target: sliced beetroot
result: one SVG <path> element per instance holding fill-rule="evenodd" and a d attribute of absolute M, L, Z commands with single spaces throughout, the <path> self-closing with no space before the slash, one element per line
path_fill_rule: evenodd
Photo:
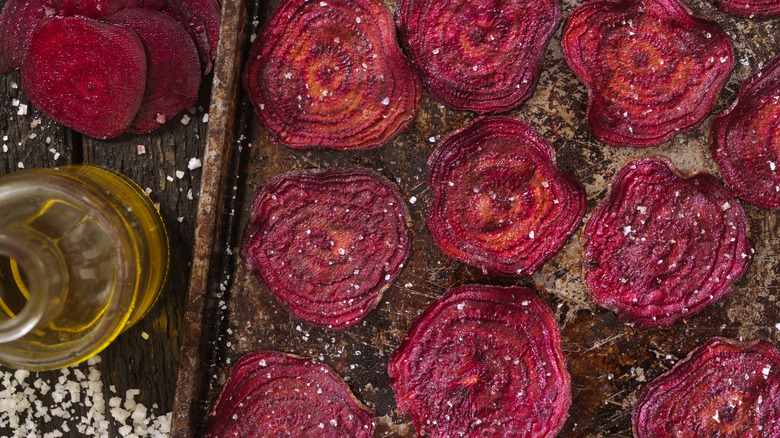
<path fill-rule="evenodd" d="M 776 0 L 715 0 L 719 7 L 728 13 L 749 18 L 758 17 L 764 18 L 780 16 L 780 1 Z"/>
<path fill-rule="evenodd" d="M 685 359 L 677 363 L 672 369 L 649 384 L 641 393 L 633 409 L 632 416 L 634 436 L 640 438 L 704 437 L 743 438 L 767 438 L 780 436 L 780 353 L 774 345 L 762 340 L 743 342 L 719 338 L 713 338 L 703 346 L 695 350 Z"/>
<path fill-rule="evenodd" d="M 761 71 L 753 75 L 743 83 L 736 99 L 731 107 L 716 116 L 711 128 L 710 149 L 719 167 L 726 185 L 739 197 L 749 203 L 768 209 L 780 209 L 780 128 L 780 57 L 777 57 Z"/>
<path fill-rule="evenodd" d="M 31 102 L 50 118 L 70 128 L 92 137 L 102 139 L 116 137 L 127 130 L 139 109 L 144 92 L 146 79 L 146 59 L 142 43 L 133 31 L 86 18 L 66 17 L 49 19 L 38 28 L 21 67 L 22 86 Z"/>
<path fill-rule="evenodd" d="M 183 111 L 193 106 L 196 100 L 201 81 L 200 62 L 196 46 L 187 32 L 180 23 L 159 12 L 148 9 L 125 9 L 105 18 L 104 22 L 132 30 L 139 36 L 146 50 L 147 64 L 147 73 L 146 88 L 141 106 L 130 128 L 130 132 L 141 134 L 152 131 Z"/>
<path fill-rule="evenodd" d="M 575 177 L 558 169 L 553 146 L 525 122 L 507 116 L 491 116 L 478 119 L 470 125 L 447 136 L 434 151 L 428 161 L 427 181 L 434 198 L 428 211 L 427 224 L 437 247 L 448 256 L 481 269 L 486 273 L 517 277 L 530 275 L 559 250 L 584 216 L 585 190 Z"/>
<path fill-rule="evenodd" d="M 596 0 L 584 3 L 568 16 L 562 39 L 562 47 L 567 63 L 588 89 L 588 122 L 591 134 L 599 140 L 614 146 L 646 147 L 663 143 L 679 132 L 689 131 L 698 126 L 712 109 L 734 65 L 733 49 L 726 33 L 714 22 L 691 15 L 684 5 L 675 0 Z"/>
<path fill-rule="evenodd" d="M 33 32 L 38 22 L 44 18 L 55 16 L 59 9 L 61 0 L 8 0 L 0 16 L 0 74 L 20 66 Z"/>
<path fill-rule="evenodd" d="M 283 175 L 267 183 L 253 200 L 250 219 L 245 232 L 242 254 L 246 267 L 263 280 L 269 289 L 293 315 L 317 325 L 336 329 L 355 324 L 376 306 L 383 292 L 400 272 L 409 253 L 410 243 L 406 208 L 396 188 L 383 177 L 365 170 L 350 169 L 309 170 Z"/>
<path fill-rule="evenodd" d="M 305 359 L 273 351 L 257 351 L 244 356 L 235 365 L 208 419 L 205 437 L 212 438 L 246 437 L 329 438 L 371 438 L 376 425 L 375 415 L 354 397 L 345 383 L 329 366 L 313 359 Z"/>
<path fill-rule="evenodd" d="M 571 382 L 561 344 L 560 332 L 554 316 L 546 304 L 527 288 L 468 285 L 453 289 L 433 303 L 415 320 L 398 349 L 391 355 L 388 370 L 399 413 L 411 415 L 418 436 L 432 438 L 466 437 L 471 438 L 497 438 L 511 437 L 542 438 L 554 437 L 564 425 L 571 402 Z"/>
<path fill-rule="evenodd" d="M 118 11 L 128 8 L 132 8 L 138 6 L 138 0 L 62 0 L 59 11 L 59 15 L 68 16 L 73 16 L 78 15 L 96 19 L 106 17 Z"/>
<path fill-rule="evenodd" d="M 706 172 L 685 176 L 679 173 L 665 156 L 633 160 L 616 175 L 607 199 L 593 212 L 582 233 L 582 244 L 584 256 L 583 277 L 591 298 L 597 304 L 614 312 L 626 322 L 649 328 L 669 326 L 680 319 L 688 317 L 717 302 L 730 293 L 733 283 L 740 279 L 750 263 L 754 250 L 748 234 L 747 218 L 738 200 Z"/>
<path fill-rule="evenodd" d="M 278 7 L 266 27 L 258 36 L 245 70 L 244 83 L 259 119 L 275 140 L 289 147 L 299 149 L 314 147 L 341 150 L 366 149 L 379 147 L 411 123 L 421 105 L 422 85 L 398 47 L 391 15 L 378 0 L 336 0 L 330 1 L 284 0 Z"/>
<path fill-rule="evenodd" d="M 163 0 L 167 3 L 162 12 L 177 20 L 185 27 L 196 44 L 200 55 L 205 74 L 210 73 L 212 66 L 212 61 L 216 58 L 216 54 L 221 16 L 221 9 L 216 0 Z"/>
<path fill-rule="evenodd" d="M 561 8 L 557 0 L 443 0 L 400 0 L 398 7 L 397 20 L 401 42 L 430 92 L 443 103 L 454 108 L 482 113 L 507 111 L 521 104 L 531 95 L 537 84 L 545 49 L 550 38 L 561 21 Z"/>

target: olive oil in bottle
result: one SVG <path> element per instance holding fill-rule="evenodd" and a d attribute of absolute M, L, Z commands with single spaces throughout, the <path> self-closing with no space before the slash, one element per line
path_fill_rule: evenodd
<path fill-rule="evenodd" d="M 67 166 L 53 169 L 33 169 L 16 172 L 0 178 L 0 362 L 10 366 L 35 370 L 59 368 L 72 365 L 87 359 L 103 349 L 121 332 L 144 316 L 157 299 L 164 284 L 169 264 L 169 251 L 166 231 L 158 211 L 143 191 L 133 182 L 121 174 L 94 166 Z"/>

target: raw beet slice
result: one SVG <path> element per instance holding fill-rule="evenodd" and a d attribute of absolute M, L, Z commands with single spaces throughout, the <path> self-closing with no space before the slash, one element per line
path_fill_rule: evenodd
<path fill-rule="evenodd" d="M 397 21 L 401 43 L 431 93 L 443 103 L 454 108 L 482 113 L 507 111 L 521 104 L 533 93 L 540 73 L 545 47 L 561 20 L 561 8 L 557 0 L 401 0 L 398 6 Z"/>
<path fill-rule="evenodd" d="M 50 18 L 37 29 L 21 68 L 22 86 L 31 102 L 50 118 L 70 128 L 92 137 L 102 139 L 116 137 L 127 130 L 139 109 L 145 88 L 147 65 L 143 46 L 137 35 L 130 30 L 81 17 Z"/>
<path fill-rule="evenodd" d="M 585 190 L 575 177 L 558 169 L 553 147 L 531 127 L 520 120 L 504 116 L 491 116 L 478 119 L 468 126 L 447 136 L 434 151 L 428 161 L 427 181 L 434 197 L 428 212 L 427 223 L 435 244 L 447 256 L 480 268 L 486 273 L 516 277 L 530 275 L 560 249 L 583 217 L 585 205 Z"/>
<path fill-rule="evenodd" d="M 721 171 L 725 182 L 735 195 L 748 202 L 764 208 L 773 209 L 780 209 L 780 57 L 776 57 L 764 70 L 753 75 L 743 83 L 736 99 L 731 107 L 716 116 L 712 125 L 710 143 L 710 150 Z"/>
<path fill-rule="evenodd" d="M 162 12 L 180 22 L 187 30 L 197 46 L 204 70 L 204 74 L 208 74 L 212 68 L 212 61 L 216 56 L 221 16 L 221 9 L 216 0 L 163 0 L 167 3 Z"/>
<path fill-rule="evenodd" d="M 61 0 L 8 0 L 0 16 L 0 74 L 20 66 L 35 27 L 42 18 L 56 16 Z"/>
<path fill-rule="evenodd" d="M 646 147 L 663 143 L 678 133 L 695 129 L 712 109 L 734 65 L 733 49 L 726 33 L 714 22 L 691 15 L 684 5 L 675 0 L 597 0 L 584 3 L 568 16 L 562 39 L 562 47 L 567 63 L 588 89 L 587 117 L 591 134 L 599 140 L 614 146 Z"/>
<path fill-rule="evenodd" d="M 718 183 L 712 175 L 701 173 L 685 176 L 679 173 L 665 156 L 633 160 L 616 175 L 607 199 L 597 207 L 586 224 L 581 237 L 584 256 L 583 277 L 591 298 L 597 304 L 614 312 L 625 322 L 649 328 L 669 326 L 679 319 L 686 318 L 719 301 L 731 292 L 733 283 L 740 279 L 750 263 L 754 250 L 748 234 L 747 218 L 738 200 Z"/>
<path fill-rule="evenodd" d="M 333 438 L 371 438 L 376 425 L 375 415 L 354 397 L 345 383 L 329 366 L 313 359 L 306 359 L 273 351 L 257 351 L 244 356 L 235 365 L 208 419 L 206 437 L 215 438 L 242 437 Z"/>
<path fill-rule="evenodd" d="M 59 15 L 68 16 L 80 15 L 96 19 L 106 17 L 118 11 L 128 8 L 133 8 L 138 6 L 138 0 L 62 0 L 59 12 Z"/>
<path fill-rule="evenodd" d="M 266 283 L 269 289 L 293 315 L 317 325 L 336 329 L 355 324 L 376 306 L 383 292 L 400 272 L 409 254 L 410 243 L 406 207 L 393 184 L 375 173 L 355 168 L 344 169 L 308 170 L 282 175 L 267 183 L 253 200 L 250 220 L 246 228 L 242 252 L 245 266 Z"/>
<path fill-rule="evenodd" d="M 635 438 L 707 437 L 738 438 L 767 438 L 780 436 L 780 353 L 774 345 L 762 340 L 742 342 L 714 337 L 706 344 L 690 353 L 687 358 L 677 363 L 672 369 L 649 384 L 641 393 L 631 413 Z"/>
<path fill-rule="evenodd" d="M 776 0 L 715 0 L 719 7 L 728 13 L 749 18 L 758 17 L 764 18 L 780 16 L 780 1 Z"/>
<path fill-rule="evenodd" d="M 367 149 L 379 147 L 411 123 L 421 105 L 422 85 L 398 47 L 391 15 L 378 0 L 333 0 L 323 1 L 287 0 L 281 2 L 264 30 L 259 33 L 244 74 L 244 83 L 260 121 L 269 131 L 274 140 L 294 149 L 317 147 L 339 150 Z"/>
<path fill-rule="evenodd" d="M 142 134 L 154 130 L 183 111 L 193 106 L 196 100 L 201 80 L 199 56 L 195 45 L 190 36 L 180 23 L 159 12 L 148 9 L 125 9 L 105 18 L 104 22 L 132 30 L 139 36 L 146 50 L 147 64 L 147 73 L 146 88 L 141 106 L 129 130 L 133 133 Z"/>
<path fill-rule="evenodd" d="M 428 307 L 414 322 L 398 349 L 391 355 L 388 370 L 399 413 L 411 415 L 418 436 L 432 438 L 466 437 L 471 438 L 518 437 L 533 438 L 554 437 L 564 425 L 571 402 L 571 382 L 561 344 L 560 332 L 554 316 L 546 304 L 527 288 L 468 285 L 453 289 Z"/>

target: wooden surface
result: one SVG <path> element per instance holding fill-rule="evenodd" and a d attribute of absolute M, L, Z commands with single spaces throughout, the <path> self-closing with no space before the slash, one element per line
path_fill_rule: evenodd
<path fill-rule="evenodd" d="M 30 105 L 27 115 L 18 115 L 18 106 L 12 105 L 14 98 L 22 104 L 30 104 L 21 89 L 18 70 L 0 76 L 0 176 L 18 170 L 21 162 L 24 168 L 49 167 L 71 163 L 97 164 L 124 173 L 145 189 L 151 189 L 150 198 L 158 204 L 169 234 L 171 253 L 171 268 L 166 286 L 159 301 L 145 318 L 117 338 L 100 356 L 102 360 L 96 367 L 101 371 L 105 400 L 118 396 L 124 399 L 127 389 L 141 390 L 134 400 L 148 407 L 150 415 L 161 415 L 172 411 L 179 355 L 179 344 L 192 254 L 194 225 L 201 169 L 188 170 L 188 162 L 192 157 L 201 158 L 207 126 L 203 119 L 208 107 L 211 76 L 204 77 L 197 106 L 186 126 L 179 116 L 154 133 L 141 136 L 126 135 L 110 141 L 96 141 L 73 133 L 50 121 Z M 80 436 L 73 427 L 90 408 L 82 403 L 74 405 L 70 430 L 64 436 Z M 56 419 L 48 423 L 39 418 L 33 418 L 39 434 L 62 429 L 62 422 Z M 61 371 L 32 373 L 29 382 L 39 377 L 53 387 Z M 108 437 L 120 436 L 114 421 L 108 421 Z M 48 406 L 55 407 L 50 396 L 41 398 Z M 138 145 L 144 145 L 146 154 L 138 154 Z M 0 436 L 12 434 L 13 430 L 0 430 Z M 179 180 L 175 171 L 184 171 L 184 176 Z M 83 364 L 77 367 L 86 373 L 88 367 Z M 111 414 L 105 411 L 106 417 L 110 420 Z M 7 152 L 3 152 L 2 146 L 7 145 Z M 148 334 L 148 340 L 141 335 Z"/>

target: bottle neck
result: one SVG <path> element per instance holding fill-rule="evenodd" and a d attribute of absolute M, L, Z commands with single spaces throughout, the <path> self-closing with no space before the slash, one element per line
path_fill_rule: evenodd
<path fill-rule="evenodd" d="M 49 322 L 59 311 L 66 295 L 67 271 L 63 258 L 52 242 L 32 232 L 17 228 L 12 230 L 0 230 L 0 262 L 3 268 L 0 280 L 0 344 L 18 339 L 31 332 L 36 328 Z"/>

